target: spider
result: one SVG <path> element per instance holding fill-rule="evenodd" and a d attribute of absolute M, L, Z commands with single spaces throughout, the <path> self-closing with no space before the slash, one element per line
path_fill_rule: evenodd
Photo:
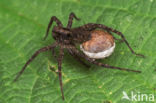
<path fill-rule="evenodd" d="M 55 40 L 56 41 L 52 44 L 48 46 L 41 48 L 34 53 L 30 59 L 26 62 L 24 66 L 18 74 L 14 80 L 15 81 L 20 77 L 28 65 L 29 64 L 42 52 L 48 51 L 51 50 L 53 55 L 54 55 L 57 59 L 58 65 L 58 70 L 59 80 L 62 97 L 63 101 L 64 99 L 64 97 L 62 79 L 61 66 L 64 55 L 64 49 L 68 49 L 67 50 L 69 53 L 71 55 L 77 60 L 81 63 L 86 66 L 90 66 L 81 59 L 84 59 L 93 64 L 103 67 L 107 69 L 113 69 L 122 70 L 126 71 L 133 72 L 141 73 L 141 71 L 133 70 L 130 69 L 117 67 L 106 64 L 96 61 L 96 59 L 101 59 L 100 55 L 104 56 L 102 58 L 108 57 L 113 51 L 115 46 L 114 42 L 114 38 L 116 41 L 116 38 L 111 34 L 112 32 L 115 33 L 121 37 L 123 42 L 126 44 L 132 53 L 138 56 L 144 56 L 135 52 L 134 51 L 129 44 L 122 33 L 116 30 L 106 26 L 102 24 L 90 23 L 75 28 L 71 28 L 73 19 L 74 18 L 79 21 L 80 19 L 72 12 L 71 14 L 70 12 L 68 23 L 66 27 L 63 27 L 63 25 L 61 22 L 56 16 L 52 16 L 48 26 L 44 40 L 47 38 L 49 31 L 54 21 L 56 22 L 57 26 L 54 26 L 52 30 L 52 36 Z M 56 56 L 54 49 L 57 47 L 61 47 L 59 49 L 59 54 L 57 58 Z M 76 46 L 76 44 L 81 44 L 81 46 L 80 47 L 83 52 L 80 51 Z M 101 48 L 104 50 L 104 51 L 108 51 L 104 53 L 106 54 L 100 54 Z M 94 47 L 93 48 L 97 48 L 94 50 L 92 50 L 92 46 L 92 45 L 89 44 L 93 44 Z M 100 44 L 96 44 L 97 40 L 98 42 L 101 40 L 101 44 Z M 103 47 L 100 46 L 102 46 L 102 44 L 107 44 Z M 103 49 L 103 48 L 108 49 L 106 50 Z M 104 37 L 103 34 L 106 34 Z M 98 45 L 98 48 L 95 47 Z M 102 40 L 104 39 L 104 43 Z M 96 30 L 99 29 L 101 30 Z M 99 38 L 104 38 L 102 39 Z M 111 51 L 110 49 L 111 47 Z"/>

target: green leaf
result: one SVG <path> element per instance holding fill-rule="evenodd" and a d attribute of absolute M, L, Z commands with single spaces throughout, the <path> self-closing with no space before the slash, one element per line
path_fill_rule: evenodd
<path fill-rule="evenodd" d="M 100 23 L 116 29 L 122 32 L 134 50 L 138 53 L 144 54 L 146 58 L 137 57 L 131 53 L 127 46 L 123 43 L 116 42 L 116 49 L 112 56 L 106 59 L 99 61 L 101 62 L 120 67 L 143 71 L 140 74 L 116 70 L 111 70 L 93 65 L 91 65 L 91 68 L 87 68 L 78 62 L 65 51 L 65 55 L 62 66 L 63 78 L 63 86 L 65 98 L 65 103 L 131 103 L 132 101 L 122 99 L 123 94 L 122 93 L 124 90 L 129 96 L 132 90 L 136 93 L 149 94 L 154 94 L 156 91 L 156 68 L 156 46 L 155 48 L 156 40 L 156 0 L 82 0 L 1 0 L 0 3 L 0 103 L 59 103 L 63 102 L 61 96 L 58 74 L 50 70 L 50 66 L 57 70 L 57 62 L 50 51 L 41 54 L 29 65 L 17 82 L 13 83 L 12 82 L 16 75 L 27 61 L 35 51 L 42 47 L 49 45 L 54 42 L 50 33 L 46 41 L 41 40 L 45 34 L 47 26 L 52 15 L 58 17 L 62 22 L 64 26 L 66 26 L 70 12 L 74 12 L 77 16 L 81 18 L 81 21 L 74 20 L 73 27 L 77 27 L 86 23 Z"/>

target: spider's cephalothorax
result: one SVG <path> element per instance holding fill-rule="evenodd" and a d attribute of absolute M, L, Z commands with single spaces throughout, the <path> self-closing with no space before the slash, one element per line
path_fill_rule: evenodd
<path fill-rule="evenodd" d="M 90 39 L 91 35 L 91 31 L 86 30 L 82 28 L 74 28 L 72 29 L 64 28 L 60 26 L 54 26 L 53 30 L 52 31 L 52 35 L 56 41 L 59 41 L 59 43 L 64 43 L 62 44 L 67 45 L 73 43 L 73 44 L 78 43 L 82 43 Z"/>
<path fill-rule="evenodd" d="M 62 23 L 54 16 L 51 19 L 48 26 L 47 31 L 47 32 L 44 39 L 46 39 L 46 38 L 48 35 L 49 30 L 52 25 L 53 21 L 55 21 L 57 25 L 58 26 L 54 26 L 52 31 L 52 35 L 55 40 L 55 42 L 51 45 L 41 48 L 35 52 L 32 56 L 26 63 L 19 73 L 17 75 L 15 79 L 14 80 L 15 82 L 24 71 L 28 64 L 39 54 L 46 51 L 51 50 L 53 55 L 55 56 L 56 55 L 54 51 L 54 49 L 58 46 L 60 47 L 59 54 L 57 58 L 58 64 L 58 70 L 60 85 L 62 95 L 62 99 L 64 99 L 63 87 L 62 80 L 61 66 L 63 57 L 64 55 L 64 49 L 68 49 L 67 50 L 69 53 L 71 55 L 77 60 L 84 65 L 88 67 L 88 64 L 85 63 L 81 60 L 84 59 L 91 63 L 105 68 L 106 69 L 115 69 L 119 70 L 135 72 L 140 73 L 141 71 L 134 70 L 123 68 L 113 66 L 106 64 L 101 63 L 95 60 L 95 59 L 99 59 L 107 57 L 112 54 L 113 51 L 115 47 L 115 43 L 114 40 L 118 40 L 110 33 L 112 32 L 116 33 L 118 35 L 122 38 L 122 40 L 128 47 L 132 53 L 138 56 L 142 56 L 143 58 L 143 55 L 135 53 L 127 41 L 122 33 L 116 30 L 106 26 L 102 24 L 98 24 L 92 23 L 86 24 L 82 26 L 74 28 L 72 28 L 71 29 L 73 17 L 74 18 L 77 20 L 79 20 L 80 19 L 76 17 L 74 13 L 71 13 L 69 17 L 69 19 L 68 23 L 66 27 L 63 27 Z M 75 45 L 77 44 L 78 43 L 80 44 L 80 48 L 82 51 L 82 52 L 77 49 Z"/>
<path fill-rule="evenodd" d="M 52 31 L 52 35 L 53 37 L 56 41 L 67 45 L 68 44 L 70 44 L 71 38 L 72 40 L 71 35 L 71 31 L 70 33 L 69 29 L 63 28 L 59 26 L 54 26 L 53 30 Z M 62 36 L 62 34 L 63 34 L 63 35 Z"/>

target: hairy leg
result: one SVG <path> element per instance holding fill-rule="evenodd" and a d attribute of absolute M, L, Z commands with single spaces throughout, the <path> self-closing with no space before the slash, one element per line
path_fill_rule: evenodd
<path fill-rule="evenodd" d="M 55 48 L 53 48 L 52 51 L 52 55 L 53 55 L 56 60 L 57 58 L 57 54 L 56 56 Z"/>
<path fill-rule="evenodd" d="M 58 60 L 58 70 L 59 76 L 60 86 L 62 97 L 63 101 L 64 99 L 63 86 L 62 79 L 62 75 L 61 68 L 63 67 L 61 67 L 64 54 L 64 50 L 61 46 L 60 49 Z"/>
<path fill-rule="evenodd" d="M 116 38 L 117 37 L 114 37 L 110 31 L 106 30 L 107 32 L 113 36 L 114 40 L 116 40 L 120 42 L 124 42 L 124 40 Z"/>
<path fill-rule="evenodd" d="M 116 40 L 120 42 L 124 42 L 124 40 L 116 38 L 113 36 L 114 40 Z"/>
<path fill-rule="evenodd" d="M 19 71 L 15 79 L 14 78 L 14 82 L 17 81 L 17 80 L 22 74 L 26 68 L 35 58 L 36 57 L 42 52 L 44 52 L 52 49 L 56 47 L 57 45 L 57 43 L 52 44 L 54 45 L 47 46 L 40 49 L 35 52 L 30 59 L 29 59 L 21 70 L 20 73 Z"/>
<path fill-rule="evenodd" d="M 44 41 L 47 37 L 51 26 L 54 21 L 56 22 L 58 26 L 62 27 L 63 26 L 60 20 L 55 16 L 51 17 L 51 19 L 48 25 L 48 26 L 45 37 L 44 36 Z"/>
<path fill-rule="evenodd" d="M 70 29 L 72 25 L 73 18 L 77 19 L 75 20 L 80 20 L 80 19 L 76 17 L 76 15 L 72 12 L 71 11 L 69 18 L 67 26 L 68 29 Z"/>
<path fill-rule="evenodd" d="M 138 56 L 144 57 L 144 55 L 140 54 L 139 54 L 135 52 L 134 51 L 131 46 L 130 46 L 128 42 L 122 33 L 116 30 L 106 26 L 102 24 L 88 23 L 90 24 L 87 24 L 80 27 L 83 28 L 85 30 L 91 30 L 89 31 L 96 29 L 97 28 L 104 29 L 104 30 L 113 32 L 120 36 L 125 43 L 128 47 L 132 53 Z"/>
<path fill-rule="evenodd" d="M 83 61 L 76 55 L 74 54 L 72 50 L 68 49 L 69 54 L 72 56 L 83 65 L 87 67 L 88 68 L 90 68 L 90 66 Z"/>
<path fill-rule="evenodd" d="M 133 72 L 141 73 L 141 71 L 133 70 L 130 69 L 117 67 L 108 65 L 109 64 L 105 64 L 98 62 L 94 59 L 92 59 L 88 57 L 84 54 L 82 53 L 74 47 L 70 47 L 69 49 L 70 49 L 78 56 L 82 58 L 86 58 L 84 59 L 91 63 L 99 66 L 104 67 L 108 69 L 114 69 L 126 71 Z"/>

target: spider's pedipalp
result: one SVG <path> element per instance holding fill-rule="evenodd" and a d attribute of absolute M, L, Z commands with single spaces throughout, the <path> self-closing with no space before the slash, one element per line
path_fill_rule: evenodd
<path fill-rule="evenodd" d="M 52 17 L 51 18 L 51 19 L 48 25 L 45 37 L 44 36 L 44 40 L 47 38 L 50 28 L 52 25 L 54 20 L 56 22 L 58 26 L 63 27 L 63 26 L 60 20 L 55 16 L 54 16 Z"/>

